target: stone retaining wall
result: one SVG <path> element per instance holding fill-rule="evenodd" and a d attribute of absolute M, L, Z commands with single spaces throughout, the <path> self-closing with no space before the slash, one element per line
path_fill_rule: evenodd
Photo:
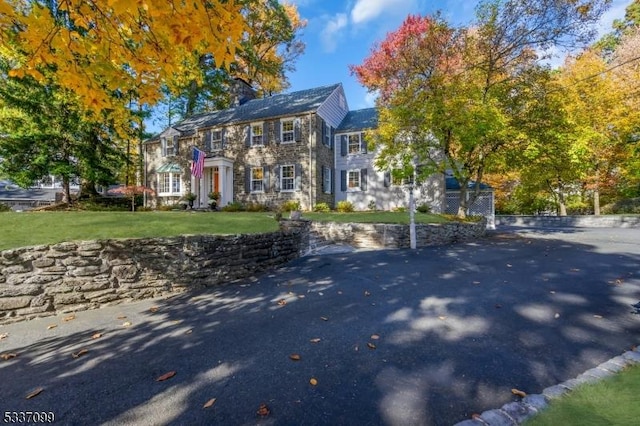
<path fill-rule="evenodd" d="M 92 241 L 63 243 L 0 251 L 0 324 L 28 318 L 96 308 L 104 305 L 152 297 L 219 284 L 250 276 L 298 257 L 301 243 L 301 232 L 280 231 L 275 233 L 229 236 L 185 236 L 169 238 Z"/>
<path fill-rule="evenodd" d="M 547 227 L 640 227 L 640 215 L 606 215 L 596 216 L 592 215 L 576 216 L 530 216 L 500 215 L 495 218 L 497 226 L 504 225 L 514 226 Z"/>
<path fill-rule="evenodd" d="M 409 225 L 350 223 L 332 223 L 313 222 L 310 226 L 311 240 L 321 243 L 327 241 L 344 243 L 359 248 L 406 248 L 410 247 Z M 486 229 L 486 218 L 479 222 L 473 223 L 460 223 L 456 222 L 441 224 L 416 224 L 416 243 L 417 247 L 440 245 L 476 239 L 485 235 Z"/>
<path fill-rule="evenodd" d="M 263 234 L 228 236 L 187 236 L 160 238 L 70 242 L 0 251 L 0 324 L 31 318 L 96 308 L 107 305 L 176 293 L 241 279 L 285 263 L 306 253 L 319 241 L 323 243 L 344 243 L 361 248 L 394 248 L 409 247 L 409 229 L 407 225 L 340 223 L 314 223 L 303 220 L 281 220 L 281 231 Z M 474 239 L 485 234 L 486 221 L 475 223 L 459 223 L 416 225 L 417 246 L 446 244 Z"/>

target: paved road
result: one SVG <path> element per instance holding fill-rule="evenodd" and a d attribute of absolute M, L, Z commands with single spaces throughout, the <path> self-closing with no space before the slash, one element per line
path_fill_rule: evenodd
<path fill-rule="evenodd" d="M 257 279 L 233 284 L 198 293 L 77 313 L 69 322 L 58 316 L 1 327 L 0 353 L 15 352 L 18 357 L 0 362 L 0 415 L 7 411 L 53 411 L 58 424 L 160 425 L 165 424 L 294 425 L 449 425 L 513 400 L 512 387 L 531 393 L 575 376 L 640 343 L 640 315 L 634 315 L 630 305 L 640 300 L 640 229 L 587 229 L 521 230 L 507 228 L 475 243 L 417 250 L 369 251 L 302 258 Z M 255 413 L 264 402 L 271 414 L 261 418 Z M 164 382 L 155 379 L 172 370 L 177 374 Z M 29 400 L 26 395 L 39 386 L 44 390 Z M 217 400 L 209 409 L 202 406 L 213 397 Z M 89 351 L 76 359 L 71 355 L 83 349 Z"/>

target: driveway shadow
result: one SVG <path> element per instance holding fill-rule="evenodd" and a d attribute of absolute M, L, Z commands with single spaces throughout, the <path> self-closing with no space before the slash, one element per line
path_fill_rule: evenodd
<path fill-rule="evenodd" d="M 171 298 L 118 306 L 76 314 L 76 319 L 64 321 L 62 316 L 0 327 L 9 336 L 0 342 L 0 353 L 15 352 L 17 357 L 0 363 L 0 399 L 4 410 L 53 411 L 60 424 L 346 424 L 425 424 L 448 425 L 516 399 L 511 393 L 512 387 L 531 393 L 571 378 L 640 342 L 640 316 L 632 314 L 632 305 L 640 300 L 640 246 L 624 252 L 608 252 L 600 246 L 557 238 L 534 238 L 499 233 L 473 243 L 415 250 L 373 251 L 305 257 L 260 277 Z M 262 418 L 255 413 L 262 402 L 270 408 L 270 414 Z M 25 396 L 37 386 L 45 390 L 29 400 Z M 157 377 L 174 370 L 177 375 L 159 383 Z M 82 348 L 89 352 L 77 358 L 71 356 Z M 211 408 L 202 408 L 212 398 L 217 399 Z"/>

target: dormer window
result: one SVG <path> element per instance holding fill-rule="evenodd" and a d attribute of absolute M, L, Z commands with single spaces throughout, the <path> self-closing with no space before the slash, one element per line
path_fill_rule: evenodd
<path fill-rule="evenodd" d="M 179 136 L 177 135 L 172 136 L 174 137 L 168 138 L 165 137 L 161 138 L 161 147 L 163 156 L 173 156 L 178 154 L 178 140 Z"/>

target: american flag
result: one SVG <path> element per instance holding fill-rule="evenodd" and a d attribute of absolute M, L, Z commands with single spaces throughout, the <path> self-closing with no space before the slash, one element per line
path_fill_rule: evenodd
<path fill-rule="evenodd" d="M 191 174 L 197 178 L 201 178 L 203 174 L 204 162 L 206 156 L 205 152 L 198 149 L 194 147 L 193 149 L 193 153 L 191 169 Z"/>

